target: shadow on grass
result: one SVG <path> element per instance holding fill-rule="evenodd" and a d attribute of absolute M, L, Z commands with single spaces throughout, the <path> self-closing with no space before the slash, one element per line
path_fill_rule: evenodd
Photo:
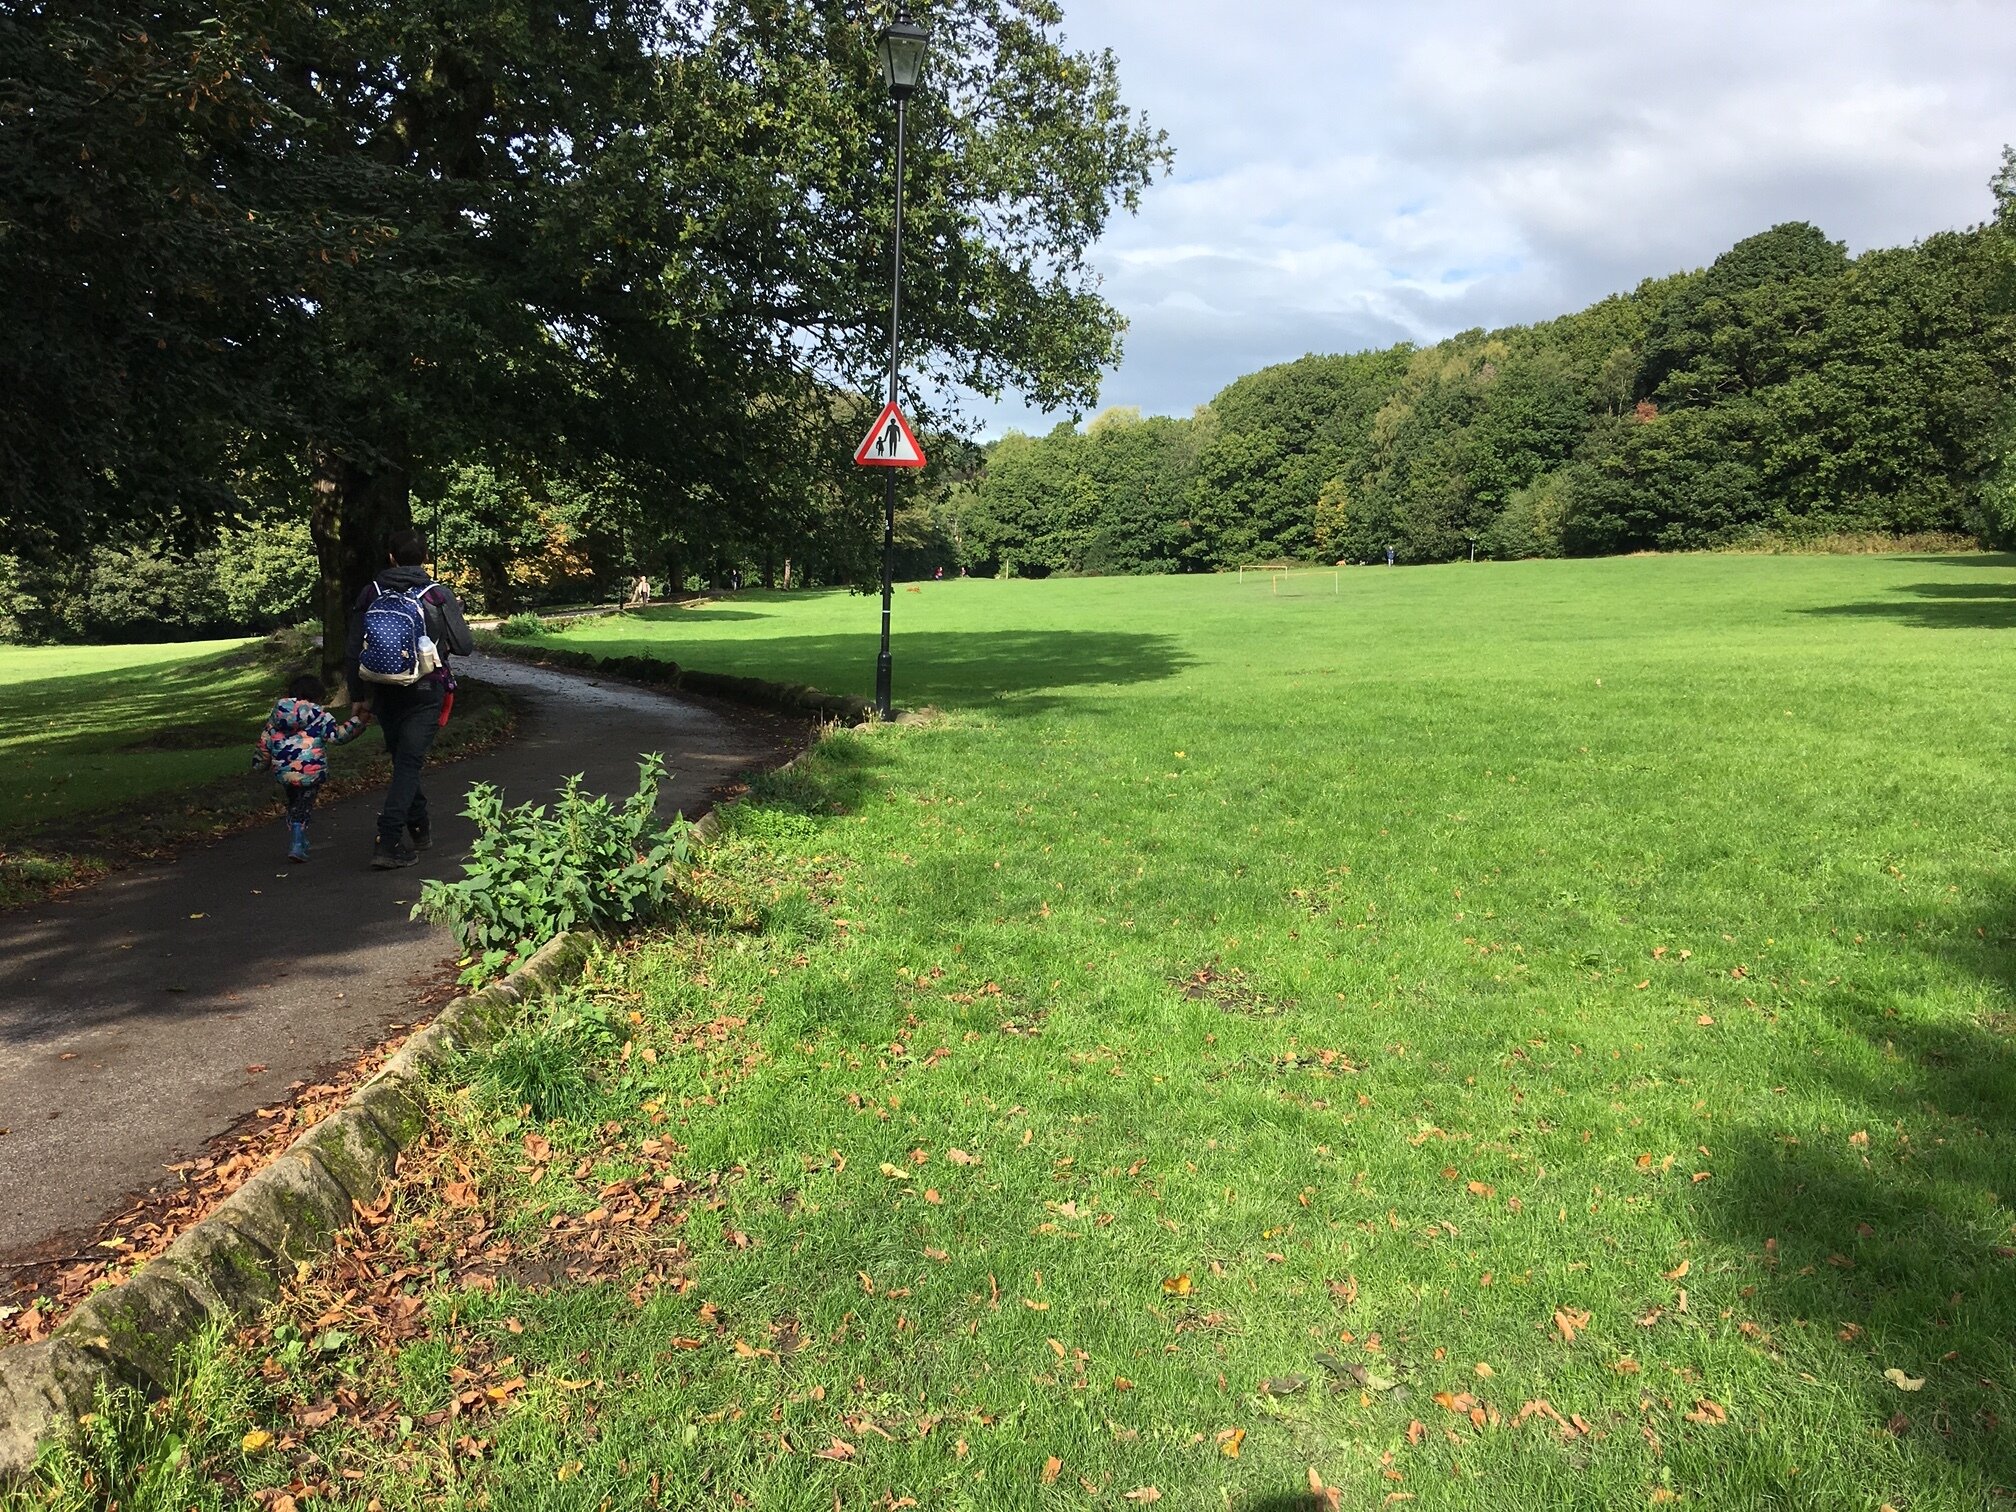
<path fill-rule="evenodd" d="M 1897 561 L 1918 565 L 1949 567 L 2016 569 L 2016 553 L 1985 553 L 1957 553 L 1949 555 L 1921 555 L 1897 557 Z"/>
<path fill-rule="evenodd" d="M 1817 616 L 1889 619 L 1919 628 L 2008 628 L 2016 625 L 2016 581 L 2001 583 L 1948 583 L 1934 582 L 1906 585 L 1895 591 L 1901 595 L 1915 595 L 1915 601 L 1901 597 L 1808 609 L 1799 612 Z"/>
<path fill-rule="evenodd" d="M 1040 711 L 1058 700 L 1028 696 L 1065 688 L 1144 683 L 1174 677 L 1194 662 L 1173 637 L 1139 632 L 1002 630 L 966 632 L 905 632 L 892 642 L 896 702 L 903 707 L 983 708 L 1017 715 Z M 829 693 L 868 694 L 872 688 L 876 642 L 872 633 L 680 645 L 661 638 L 626 640 L 614 635 L 598 636 L 588 649 L 605 656 L 671 656 L 696 668 L 813 686 Z"/>
<path fill-rule="evenodd" d="M 117 731 L 139 737 L 170 726 L 213 722 L 221 707 L 259 698 L 260 692 L 236 686 L 237 679 L 213 659 L 187 665 L 157 669 L 124 668 L 20 681 L 0 688 L 0 724 L 20 729 L 15 720 L 62 728 L 57 742 Z M 248 744 L 258 727 L 256 719 L 245 737 Z M 220 669 L 228 679 L 220 688 Z"/>
<path fill-rule="evenodd" d="M 2016 1030 L 2007 1014 L 1984 1009 L 1972 1024 L 1916 1022 L 1890 1005 L 1837 988 L 1823 1003 L 1824 1015 L 1851 1042 L 1827 1061 L 1806 1061 L 1796 1073 L 1823 1102 L 1848 1108 L 1846 1124 L 1817 1134 L 1757 1122 L 1721 1129 L 1703 1213 L 1749 1256 L 1736 1319 L 1762 1329 L 1751 1344 L 1792 1366 L 1827 1351 L 1846 1351 L 1851 1382 L 1838 1399 L 1846 1426 L 1895 1439 L 1908 1461 L 1945 1462 L 1993 1505 L 2016 1505 L 2016 1441 L 2007 1422 L 2016 1375 L 2016 1241 L 2007 1210 L 2016 1192 Z M 1968 965 L 1999 983 L 2005 958 L 1998 922 Z M 1893 1367 L 1924 1386 L 1905 1392 L 1883 1374 Z M 1938 951 L 1958 965 L 1958 953 L 1943 941 Z"/>

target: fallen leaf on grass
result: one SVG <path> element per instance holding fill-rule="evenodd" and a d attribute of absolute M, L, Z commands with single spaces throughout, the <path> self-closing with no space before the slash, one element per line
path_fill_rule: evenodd
<path fill-rule="evenodd" d="M 1124 1493 L 1125 1500 L 1139 1504 L 1148 1504 L 1160 1501 L 1162 1494 L 1156 1486 L 1146 1485 Z"/>
<path fill-rule="evenodd" d="M 1161 1282 L 1161 1289 L 1166 1294 L 1177 1296 L 1188 1296 L 1192 1290 L 1192 1277 L 1188 1272 L 1180 1275 L 1166 1278 Z"/>
<path fill-rule="evenodd" d="M 263 1450 L 273 1442 L 274 1436 L 271 1432 L 263 1429 L 253 1429 L 244 1434 L 241 1440 L 241 1449 L 246 1453 L 257 1453 Z"/>
<path fill-rule="evenodd" d="M 1116 1391 L 1130 1391 L 1135 1389 L 1135 1383 L 1130 1379 L 1123 1377 L 1114 1377 L 1113 1386 Z"/>
<path fill-rule="evenodd" d="M 949 1255 L 945 1250 L 927 1247 L 922 1251 L 926 1258 L 941 1263 L 949 1262 Z"/>
<path fill-rule="evenodd" d="M 1866 1149 L 1870 1144 L 1869 1134 L 1865 1131 L 1857 1131 L 1848 1136 L 1848 1143 L 1853 1147 Z"/>
<path fill-rule="evenodd" d="M 1572 1308 L 1557 1308 L 1553 1315 L 1554 1325 L 1565 1343 L 1573 1343 L 1579 1332 L 1586 1329 L 1591 1317 L 1589 1311 Z"/>
<path fill-rule="evenodd" d="M 1410 1446 L 1419 1446 L 1425 1437 L 1426 1432 L 1425 1425 L 1418 1420 L 1409 1420 L 1406 1431 L 1406 1437 Z"/>
<path fill-rule="evenodd" d="M 1239 1457 L 1246 1431 L 1239 1428 L 1220 1430 L 1216 1437 L 1219 1450 L 1224 1457 L 1235 1459 Z"/>
<path fill-rule="evenodd" d="M 1266 1378 L 1260 1382 L 1259 1389 L 1262 1394 L 1273 1397 L 1284 1397 L 1296 1395 L 1305 1390 L 1308 1384 L 1307 1378 L 1297 1374 L 1290 1373 L 1279 1377 Z"/>
<path fill-rule="evenodd" d="M 1047 1485 L 1055 1482 L 1062 1469 L 1062 1460 L 1055 1456 L 1050 1456 L 1045 1461 L 1041 1474 L 1041 1483 Z"/>
<path fill-rule="evenodd" d="M 1728 1416 L 1725 1408 L 1710 1399 L 1698 1399 L 1693 1409 L 1684 1414 L 1685 1421 L 1702 1424 L 1722 1424 L 1727 1422 Z"/>
<path fill-rule="evenodd" d="M 1900 1391 L 1911 1392 L 1919 1391 L 1925 1384 L 1924 1378 L 1912 1378 L 1902 1370 L 1892 1367 L 1884 1370 L 1883 1377 Z"/>
<path fill-rule="evenodd" d="M 1023 1298 L 1023 1305 L 1031 1311 L 1045 1312 L 1049 1310 L 1050 1304 L 1046 1301 L 1041 1301 Z"/>
<path fill-rule="evenodd" d="M 978 1158 L 959 1148 L 950 1148 L 946 1154 L 946 1159 L 954 1165 L 963 1166 L 975 1165 L 979 1163 Z"/>
<path fill-rule="evenodd" d="M 858 1452 L 855 1446 L 834 1436 L 828 1448 L 813 1452 L 815 1457 L 836 1461 L 846 1461 L 855 1458 Z"/>

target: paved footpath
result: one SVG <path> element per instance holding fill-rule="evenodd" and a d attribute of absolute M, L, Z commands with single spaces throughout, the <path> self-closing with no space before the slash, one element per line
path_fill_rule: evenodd
<path fill-rule="evenodd" d="M 416 867 L 380 872 L 367 867 L 380 793 L 329 803 L 313 821 L 311 863 L 288 865 L 278 805 L 273 822 L 162 864 L 132 869 L 65 900 L 0 917 L 0 1262 L 57 1254 L 135 1192 L 162 1180 L 164 1165 L 200 1153 L 210 1137 L 421 1014 L 415 1001 L 455 953 L 447 931 L 408 919 L 423 878 L 452 875 L 474 831 L 459 812 L 467 785 L 480 778 L 501 785 L 507 802 L 548 799 L 566 775 L 584 771 L 589 789 L 622 795 L 634 789 L 638 753 L 662 751 L 671 770 L 662 806 L 697 816 L 711 787 L 780 755 L 789 726 L 760 716 L 731 717 L 668 695 L 480 657 L 457 666 L 531 700 L 516 738 L 492 753 L 427 773 L 437 842 Z"/>

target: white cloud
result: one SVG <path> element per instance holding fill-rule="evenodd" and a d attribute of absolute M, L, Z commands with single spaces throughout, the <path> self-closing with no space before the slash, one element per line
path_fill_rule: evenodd
<path fill-rule="evenodd" d="M 2016 139 L 2016 6 L 1985 0 L 1694 0 L 1686 6 L 1620 6 L 1588 0 L 1421 0 L 1409 5 L 1248 0 L 1065 0 L 1067 40 L 1118 54 L 1126 98 L 1171 134 L 1177 173 L 1149 192 L 1139 217 L 1116 223 L 1094 255 L 1107 295 L 1131 321 L 1126 360 L 1105 384 L 1100 402 L 1184 414 L 1243 372 L 1305 353 L 1438 338 L 1459 329 L 1544 319 L 1659 274 L 1704 264 L 1739 238 L 1785 220 L 1809 219 L 1857 251 L 1975 222 L 1989 213 L 1985 184 L 2004 142 Z M 1005 404 L 990 424 L 1049 424 Z"/>

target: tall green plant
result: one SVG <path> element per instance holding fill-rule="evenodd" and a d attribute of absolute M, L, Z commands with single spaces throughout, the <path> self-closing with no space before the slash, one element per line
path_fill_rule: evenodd
<path fill-rule="evenodd" d="M 637 791 L 618 808 L 605 796 L 583 794 L 579 773 L 566 781 L 552 810 L 533 803 L 506 809 L 497 788 L 484 782 L 472 785 L 464 812 L 479 830 L 459 881 L 426 881 L 413 915 L 450 926 L 469 960 L 463 979 L 471 982 L 512 968 L 548 940 L 572 928 L 616 929 L 663 918 L 677 906 L 677 873 L 690 858 L 693 826 L 680 816 L 661 826 L 655 813 L 665 770 L 662 757 L 654 752 L 641 758 Z"/>

